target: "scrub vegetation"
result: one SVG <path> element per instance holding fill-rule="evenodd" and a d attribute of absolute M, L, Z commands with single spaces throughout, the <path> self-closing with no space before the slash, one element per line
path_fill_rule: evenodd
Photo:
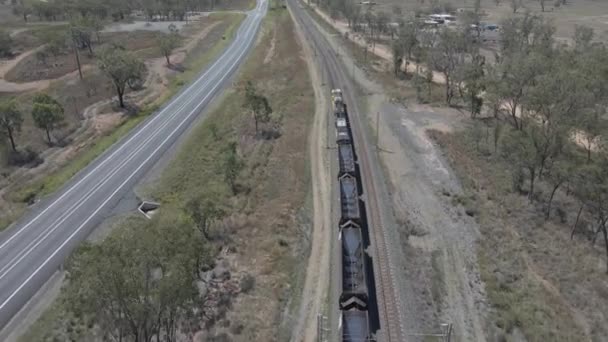
<path fill-rule="evenodd" d="M 281 340 L 291 332 L 291 322 L 283 314 L 302 274 L 294 273 L 306 253 L 305 239 L 310 228 L 304 206 L 309 184 L 307 142 L 309 126 L 314 112 L 314 98 L 307 71 L 289 14 L 284 8 L 270 11 L 263 25 L 260 40 L 234 85 L 180 147 L 173 161 L 154 184 L 147 184 L 143 192 L 162 204 L 150 221 L 138 215 L 128 216 L 117 223 L 108 237 L 98 243 L 89 243 L 76 252 L 67 265 L 67 279 L 59 298 L 21 340 L 36 341 L 51 339 L 149 341 L 158 338 L 172 342 L 186 338 L 198 341 L 224 341 Z M 273 108 L 267 120 L 255 122 L 247 95 L 254 84 L 256 99 Z M 268 58 L 270 44 L 275 48 Z"/>

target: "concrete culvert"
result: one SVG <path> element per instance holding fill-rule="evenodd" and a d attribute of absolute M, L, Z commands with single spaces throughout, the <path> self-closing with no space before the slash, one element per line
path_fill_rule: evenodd
<path fill-rule="evenodd" d="M 144 201 L 139 205 L 138 209 L 146 218 L 151 219 L 151 218 L 160 206 L 160 204 L 155 202 Z"/>

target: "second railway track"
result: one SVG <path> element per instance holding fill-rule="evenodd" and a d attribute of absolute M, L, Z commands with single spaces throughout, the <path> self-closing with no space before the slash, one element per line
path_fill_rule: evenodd
<path fill-rule="evenodd" d="M 370 145 L 363 129 L 363 119 L 360 114 L 351 82 L 348 78 L 343 64 L 338 59 L 334 50 L 321 32 L 319 32 L 313 20 L 297 0 L 289 0 L 289 5 L 295 17 L 318 58 L 319 63 L 325 82 L 329 84 L 331 88 L 342 88 L 349 107 L 353 136 L 359 154 L 361 175 L 367 207 L 368 217 L 368 229 L 372 246 L 375 287 L 379 314 L 381 341 L 401 342 L 406 340 L 403 328 L 400 297 L 396 283 L 395 272 L 391 262 L 391 251 L 383 222 L 381 207 L 379 203 L 379 192 L 376 185 L 376 176 L 371 166 L 373 160 L 370 156 Z"/>

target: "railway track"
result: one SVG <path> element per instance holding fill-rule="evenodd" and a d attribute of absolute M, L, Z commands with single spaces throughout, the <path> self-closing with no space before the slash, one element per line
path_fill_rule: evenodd
<path fill-rule="evenodd" d="M 401 301 L 396 283 L 394 266 L 391 262 L 391 251 L 383 222 L 382 212 L 379 202 L 379 193 L 376 183 L 377 175 L 371 166 L 376 159 L 372 158 L 369 141 L 363 129 L 363 119 L 360 115 L 353 88 L 342 63 L 336 56 L 335 52 L 322 33 L 318 31 L 316 24 L 306 11 L 297 0 L 288 0 L 289 5 L 298 23 L 315 52 L 317 56 L 325 82 L 330 85 L 330 89 L 337 88 L 343 88 L 345 101 L 349 106 L 354 143 L 360 159 L 360 168 L 368 217 L 368 228 L 373 254 L 372 253 L 376 296 L 380 323 L 380 332 L 379 341 L 401 342 L 406 340 L 402 324 Z"/>

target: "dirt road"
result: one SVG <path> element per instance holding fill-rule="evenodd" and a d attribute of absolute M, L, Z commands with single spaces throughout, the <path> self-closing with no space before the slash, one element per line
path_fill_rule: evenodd
<path fill-rule="evenodd" d="M 309 138 L 311 167 L 311 173 L 313 192 L 313 231 L 311 241 L 310 255 L 306 271 L 306 277 L 303 289 L 298 322 L 292 336 L 292 341 L 297 342 L 301 341 L 310 342 L 316 341 L 317 335 L 317 315 L 322 313 L 323 303 L 328 299 L 330 263 L 330 256 L 332 232 L 331 227 L 331 183 L 326 150 L 327 142 L 327 117 L 328 99 L 321 85 L 319 71 L 313 61 L 311 48 L 306 42 L 300 27 L 296 25 L 299 39 L 303 46 L 315 95 L 315 113 L 312 131 Z"/>

